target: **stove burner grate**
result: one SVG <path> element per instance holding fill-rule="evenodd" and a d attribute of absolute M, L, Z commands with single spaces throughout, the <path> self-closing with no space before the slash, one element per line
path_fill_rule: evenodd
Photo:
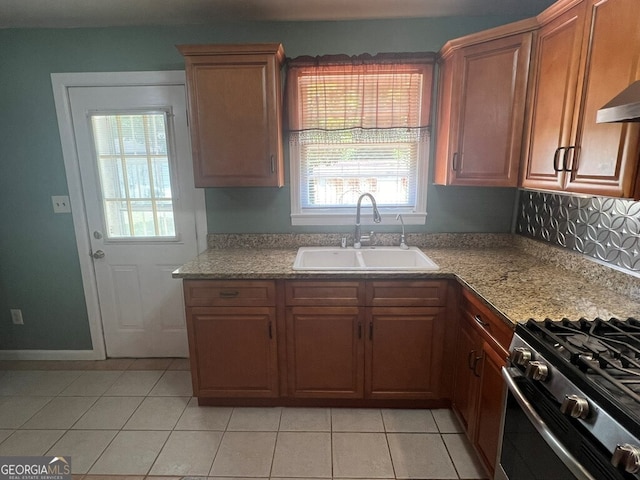
<path fill-rule="evenodd" d="M 590 321 L 583 318 L 578 321 L 564 319 L 560 322 L 554 322 L 548 319 L 543 322 L 531 321 L 527 323 L 528 330 L 533 331 L 543 344 L 553 348 L 558 355 L 577 367 L 586 377 L 594 380 L 597 384 L 602 385 L 615 395 L 624 395 L 640 405 L 640 322 L 631 318 L 624 321 L 613 319 L 606 321 L 599 318 Z M 595 379 L 602 378 L 602 382 Z"/>

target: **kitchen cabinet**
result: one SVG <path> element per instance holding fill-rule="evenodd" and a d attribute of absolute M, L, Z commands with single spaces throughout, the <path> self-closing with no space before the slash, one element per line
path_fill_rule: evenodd
<path fill-rule="evenodd" d="M 493 186 L 514 187 L 518 184 L 530 55 L 534 28 L 538 25 L 533 19 L 520 22 L 464 37 L 447 43 L 440 52 L 439 110 L 434 180 L 436 184 L 450 185 Z"/>
<path fill-rule="evenodd" d="M 256 397 L 278 397 L 278 377 L 275 283 L 271 281 L 240 281 L 184 280 L 184 291 L 193 391 L 200 401 L 205 398 Z"/>
<path fill-rule="evenodd" d="M 367 324 L 367 337 L 365 341 L 366 355 L 365 394 L 367 398 L 382 399 L 417 399 L 440 398 L 439 375 L 442 363 L 444 330 L 446 322 L 444 307 L 376 307 L 367 310 L 366 320 Z"/>
<path fill-rule="evenodd" d="M 218 45 L 181 45 L 177 47 L 185 59 L 189 105 L 189 118 L 194 166 L 195 186 L 200 187 L 239 187 L 272 186 L 281 187 L 284 183 L 282 136 L 281 66 L 284 60 L 284 52 L 281 44 Z"/>
<path fill-rule="evenodd" d="M 502 415 L 504 398 L 504 383 L 501 373 L 501 368 L 505 365 L 507 352 L 493 347 L 485 341 L 482 346 L 482 354 L 478 395 L 477 415 L 475 419 L 475 425 L 473 443 L 477 450 L 481 459 L 492 474 L 495 469 L 495 462 L 498 450 L 500 434 L 500 427 Z"/>
<path fill-rule="evenodd" d="M 361 310 L 357 307 L 337 307 L 318 306 L 314 307 L 289 307 L 287 314 L 287 336 L 289 395 L 300 398 L 362 398 L 364 386 L 363 378 L 364 372 L 363 341 L 362 343 L 363 317 Z"/>
<path fill-rule="evenodd" d="M 454 358 L 454 386 L 452 394 L 452 403 L 465 431 L 470 431 L 471 425 L 475 422 L 477 405 L 479 372 L 482 365 L 478 363 L 482 358 L 482 339 L 473 326 L 469 324 L 467 319 L 461 317 L 457 338 L 457 349 Z"/>
<path fill-rule="evenodd" d="M 299 398 L 392 399 L 420 400 L 440 398 L 440 368 L 442 361 L 446 315 L 445 302 L 447 285 L 445 281 L 396 281 L 286 281 L 287 374 L 289 381 L 289 395 Z"/>
<path fill-rule="evenodd" d="M 500 433 L 501 414 L 504 398 L 504 386 L 501 374 L 501 368 L 506 362 L 509 344 L 513 333 L 512 329 L 493 313 L 476 297 L 470 291 L 463 291 L 458 330 L 458 347 L 455 355 L 454 382 L 452 397 L 452 405 L 462 424 L 468 437 L 491 477 L 493 477 Z"/>
<path fill-rule="evenodd" d="M 640 77 L 640 13 L 636 0 L 568 0 L 558 2 L 540 15 L 541 28 L 538 34 L 531 92 L 522 186 L 531 188 L 557 190 L 620 197 L 638 197 L 638 164 L 640 144 L 640 126 L 632 123 L 595 124 L 597 110 L 632 82 Z"/>

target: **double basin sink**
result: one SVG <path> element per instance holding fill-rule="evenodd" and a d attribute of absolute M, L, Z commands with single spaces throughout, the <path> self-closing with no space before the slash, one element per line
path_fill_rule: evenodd
<path fill-rule="evenodd" d="M 417 247 L 410 247 L 406 249 L 390 246 L 381 246 L 379 247 L 366 247 L 362 249 L 330 247 L 300 247 L 293 266 L 293 270 L 358 271 L 370 271 L 374 270 L 393 271 L 434 271 L 440 268 Z"/>

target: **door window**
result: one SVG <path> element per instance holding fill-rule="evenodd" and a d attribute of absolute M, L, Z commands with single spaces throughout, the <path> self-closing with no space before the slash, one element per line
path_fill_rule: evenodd
<path fill-rule="evenodd" d="M 105 236 L 110 239 L 122 239 L 160 237 L 164 239 L 176 237 L 174 217 L 170 161 L 171 150 L 168 145 L 167 116 L 165 112 L 145 112 L 116 114 L 92 113 L 91 122 L 102 196 L 101 200 L 105 227 Z"/>

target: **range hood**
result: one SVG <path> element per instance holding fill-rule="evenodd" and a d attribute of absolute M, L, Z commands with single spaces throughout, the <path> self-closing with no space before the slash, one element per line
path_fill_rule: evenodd
<path fill-rule="evenodd" d="M 596 123 L 623 122 L 640 122 L 640 79 L 631 84 L 600 109 L 597 113 L 596 119 Z"/>

